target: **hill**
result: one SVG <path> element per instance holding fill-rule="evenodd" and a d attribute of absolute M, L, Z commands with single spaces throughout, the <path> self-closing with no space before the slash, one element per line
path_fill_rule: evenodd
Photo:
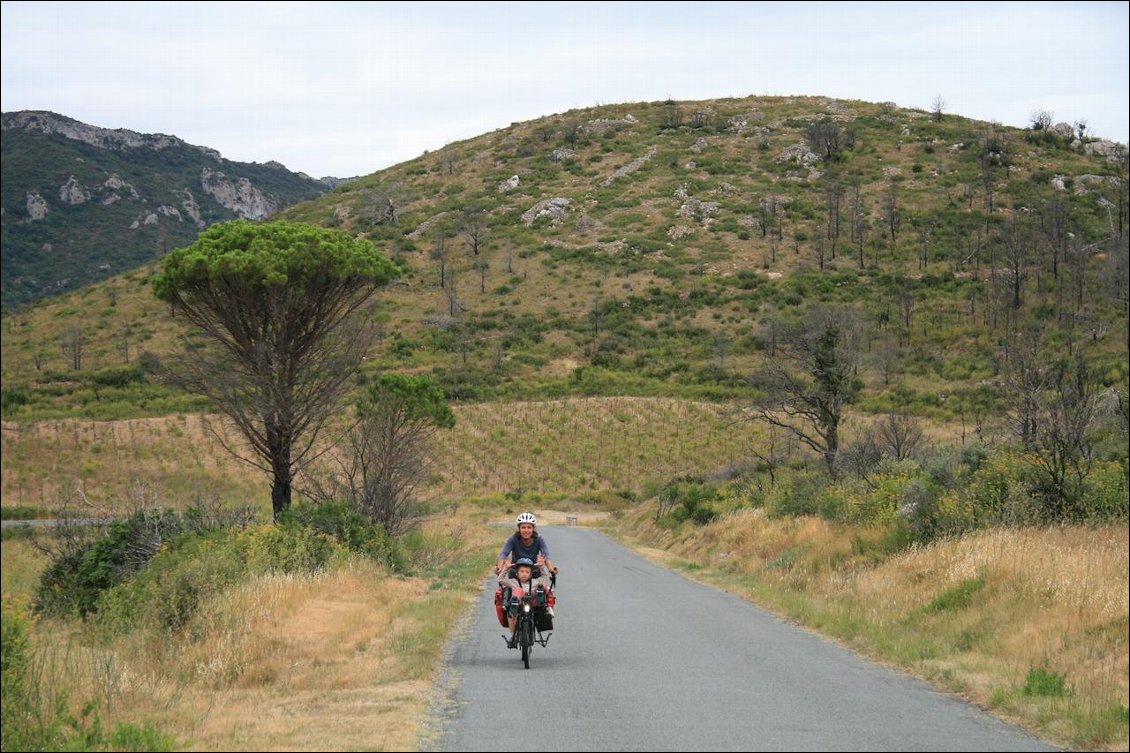
<path fill-rule="evenodd" d="M 1107 386 L 1126 382 L 1126 147 L 1080 137 L 1065 126 L 1019 129 L 883 104 L 794 97 L 605 105 L 518 123 L 365 177 L 280 212 L 279 217 L 333 226 L 370 238 L 409 271 L 381 297 L 379 314 L 388 334 L 365 368 L 430 371 L 456 400 L 635 394 L 718 400 L 746 395 L 748 374 L 774 352 L 776 333 L 816 306 L 852 306 L 864 322 L 861 408 L 976 422 L 995 413 L 1002 354 L 1029 324 L 1062 333 L 1048 342 L 1062 353 L 1077 341 Z M 146 285 L 151 265 L 6 318 L 4 336 L 5 418 L 74 415 L 151 415 L 192 408 L 148 383 L 143 366 L 167 352 L 179 325 L 162 311 Z"/>
<path fill-rule="evenodd" d="M 303 174 L 291 172 L 279 163 L 252 164 L 229 161 L 212 149 L 188 144 L 173 136 L 100 128 L 49 112 L 25 111 L 2 114 L 2 277 L 0 297 L 4 310 L 25 305 L 45 296 L 76 289 L 135 268 L 171 249 L 191 242 L 200 230 L 215 222 L 237 218 L 262 219 L 295 202 L 311 199 L 329 190 L 336 179 L 315 180 Z"/>

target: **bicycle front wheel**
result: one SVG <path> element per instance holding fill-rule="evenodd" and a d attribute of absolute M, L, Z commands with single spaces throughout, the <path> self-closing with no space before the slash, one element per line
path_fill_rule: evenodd
<path fill-rule="evenodd" d="M 529 670 L 529 659 L 534 639 L 534 627 L 532 618 L 527 616 L 523 618 L 519 625 L 519 641 L 521 649 L 521 657 L 525 668 Z"/>

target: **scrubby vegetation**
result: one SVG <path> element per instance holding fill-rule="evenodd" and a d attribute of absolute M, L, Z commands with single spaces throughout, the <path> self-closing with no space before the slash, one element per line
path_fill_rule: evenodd
<path fill-rule="evenodd" d="M 376 400 L 391 371 L 410 384 L 426 373 L 450 406 L 427 462 L 413 467 L 408 518 L 380 518 L 401 496 L 373 496 L 387 477 L 349 464 L 380 446 L 373 428 L 332 449 L 328 438 L 348 435 L 352 414 L 337 416 L 305 480 L 330 479 L 270 527 L 264 483 L 224 449 L 247 455 L 239 430 L 161 380 L 185 323 L 152 296 L 150 267 L 4 317 L 3 325 L 4 505 L 21 518 L 77 493 L 117 520 L 91 542 L 58 537 L 37 600 L 49 619 L 83 617 L 86 630 L 117 647 L 142 645 L 153 666 L 225 689 L 273 681 L 288 671 L 263 660 L 286 618 L 258 604 L 286 583 L 356 582 L 355 567 L 387 589 L 465 588 L 481 575 L 481 553 L 434 531 L 436 505 L 470 518 L 561 503 L 613 513 L 620 535 L 691 570 L 1033 726 L 1066 746 L 1125 748 L 1128 453 L 1127 159 L 1125 146 L 860 102 L 764 97 L 693 103 L 643 103 L 580 110 L 498 130 L 347 184 L 284 215 L 369 239 L 404 272 L 365 316 L 386 335 L 349 378 L 352 401 Z M 380 637 L 407 654 L 427 655 L 457 610 L 424 625 L 406 604 L 385 616 L 419 628 Z M 169 490 L 143 513 L 126 499 L 139 478 Z M 171 636 L 188 665 L 154 658 L 156 636 Z M 218 634 L 232 641 L 232 654 L 211 661 L 199 648 Z M 233 518 L 201 513 L 202 494 L 220 501 L 215 510 L 251 509 Z M 236 598 L 256 605 L 246 620 L 229 603 Z M 349 635 L 367 650 L 378 639 Z"/>

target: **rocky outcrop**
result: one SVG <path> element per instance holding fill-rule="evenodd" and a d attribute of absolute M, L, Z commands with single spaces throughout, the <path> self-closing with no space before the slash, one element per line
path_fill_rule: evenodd
<path fill-rule="evenodd" d="M 183 191 L 184 198 L 180 206 L 185 210 L 185 214 L 190 218 L 197 227 L 203 229 L 206 223 L 202 220 L 199 207 L 193 195 L 189 189 L 185 188 Z"/>
<path fill-rule="evenodd" d="M 44 219 L 48 214 L 49 208 L 45 199 L 37 192 L 32 192 L 27 194 L 26 203 L 26 208 L 29 222 L 40 220 Z"/>
<path fill-rule="evenodd" d="M 1083 148 L 1087 155 L 1098 155 L 1106 158 L 1108 162 L 1117 162 L 1122 156 L 1126 154 L 1127 146 L 1120 143 L 1108 140 L 1099 140 L 1084 144 Z"/>
<path fill-rule="evenodd" d="M 568 207 L 572 203 L 570 199 L 562 197 L 553 197 L 539 202 L 521 215 L 521 219 L 524 224 L 529 225 L 540 219 L 547 218 L 554 224 L 564 219 L 568 213 Z"/>
<path fill-rule="evenodd" d="M 436 214 L 430 217 L 418 225 L 408 236 L 411 239 L 416 240 L 422 237 L 429 229 L 446 216 L 449 214 L 445 211 Z"/>
<path fill-rule="evenodd" d="M 132 199 L 136 199 L 140 197 L 132 185 L 122 180 L 118 174 L 114 173 L 102 184 L 103 188 L 116 192 L 128 193 Z"/>
<path fill-rule="evenodd" d="M 639 120 L 629 113 L 623 118 L 618 119 L 612 118 L 602 118 L 594 119 L 581 128 L 585 133 L 597 135 L 610 131 L 614 131 L 639 124 Z"/>
<path fill-rule="evenodd" d="M 79 184 L 74 175 L 71 175 L 69 179 L 64 185 L 60 187 L 59 194 L 60 201 L 73 205 L 78 205 L 83 204 L 90 200 L 91 195 L 89 191 Z"/>
<path fill-rule="evenodd" d="M 143 148 L 162 150 L 178 146 L 190 147 L 218 160 L 222 158 L 218 151 L 188 144 L 173 136 L 162 134 L 143 134 L 125 129 L 109 129 L 93 126 L 47 111 L 22 111 L 3 114 L 2 130 L 19 129 L 49 134 L 58 134 L 67 138 L 105 149 L 121 150 Z"/>
<path fill-rule="evenodd" d="M 246 178 L 239 178 L 234 181 L 228 179 L 224 173 L 203 167 L 201 178 L 202 189 L 220 204 L 245 219 L 258 220 L 263 219 L 277 212 L 279 207 L 276 201 L 262 192 Z"/>
<path fill-rule="evenodd" d="M 620 167 L 605 179 L 601 184 L 606 187 L 609 186 L 618 179 L 641 169 L 657 152 L 657 146 L 652 145 L 645 154 Z"/>

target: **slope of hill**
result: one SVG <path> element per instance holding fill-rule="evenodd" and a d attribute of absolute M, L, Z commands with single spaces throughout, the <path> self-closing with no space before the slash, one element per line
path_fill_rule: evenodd
<path fill-rule="evenodd" d="M 190 243 L 201 229 L 214 222 L 241 217 L 261 220 L 289 204 L 319 196 L 333 185 L 288 170 L 279 163 L 251 164 L 228 161 L 214 150 L 189 144 L 171 136 L 98 128 L 49 112 L 21 111 L 2 115 L 3 278 L 0 299 L 5 310 L 30 303 L 44 296 L 78 288 L 134 268 L 172 248 Z"/>
<path fill-rule="evenodd" d="M 813 306 L 852 306 L 862 317 L 862 409 L 976 419 L 993 411 L 1002 353 L 1030 323 L 1059 331 L 1050 348 L 1079 343 L 1107 385 L 1126 383 L 1126 151 L 1123 145 L 1077 137 L 1068 126 L 1026 130 L 878 104 L 790 96 L 690 102 L 661 102 L 602 106 L 519 123 L 348 183 L 317 199 L 289 207 L 278 216 L 342 228 L 370 238 L 410 271 L 380 298 L 387 336 L 365 368 L 430 371 L 454 398 L 534 398 L 578 394 L 637 394 L 719 399 L 746 394 L 748 373 L 773 353 L 779 326 L 800 320 Z M 143 268 L 6 319 L 4 339 L 5 417 L 66 415 L 80 404 L 90 415 L 153 414 L 185 407 L 152 395 L 112 409 L 115 379 L 145 383 L 142 353 L 159 358 L 179 326 L 152 298 Z M 100 377 L 103 369 L 134 370 Z"/>

